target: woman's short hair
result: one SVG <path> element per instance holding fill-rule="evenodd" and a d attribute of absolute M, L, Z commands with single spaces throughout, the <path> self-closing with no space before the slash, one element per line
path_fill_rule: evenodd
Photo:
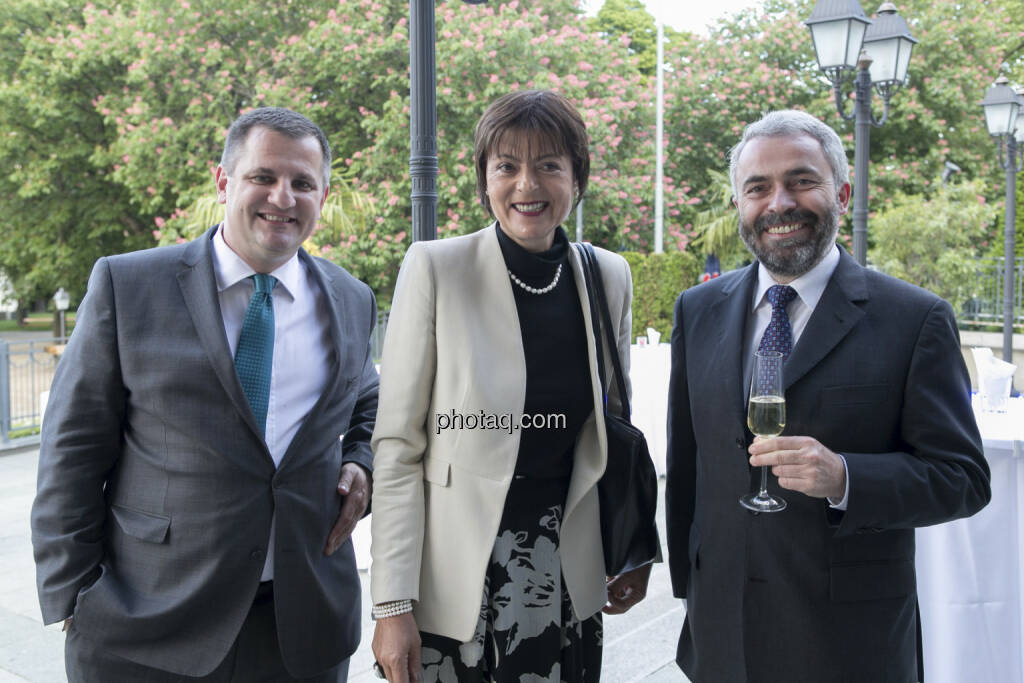
<path fill-rule="evenodd" d="M 829 126 L 808 113 L 797 110 L 780 110 L 767 113 L 761 119 L 746 126 L 741 141 L 731 150 L 729 173 L 734 197 L 739 197 L 736 174 L 741 151 L 751 139 L 762 137 L 789 137 L 805 134 L 817 140 L 821 146 L 824 155 L 830 166 L 837 190 L 849 182 L 849 168 L 846 153 L 841 140 L 835 131 Z"/>
<path fill-rule="evenodd" d="M 476 167 L 478 198 L 485 209 L 494 216 L 487 193 L 487 169 L 488 157 L 509 133 L 536 133 L 544 144 L 559 154 L 564 153 L 570 157 L 573 175 L 578 190 L 574 205 L 583 197 L 588 183 L 590 162 L 589 147 L 585 124 L 576 108 L 563 96 L 555 92 L 542 90 L 525 90 L 504 95 L 493 102 L 486 110 L 476 125 L 474 140 L 474 156 Z"/>

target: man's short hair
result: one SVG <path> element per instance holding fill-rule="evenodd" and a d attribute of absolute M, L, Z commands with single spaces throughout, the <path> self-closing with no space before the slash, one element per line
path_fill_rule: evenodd
<path fill-rule="evenodd" d="M 739 197 L 736 174 L 739 157 L 747 142 L 755 138 L 764 137 L 788 137 L 805 134 L 817 140 L 830 166 L 837 188 L 849 182 L 849 169 L 847 156 L 840 138 L 831 127 L 806 112 L 795 110 L 781 110 L 767 113 L 761 119 L 746 126 L 741 140 L 730 152 L 729 174 L 734 198 Z"/>
<path fill-rule="evenodd" d="M 236 161 L 249 134 L 254 127 L 264 127 L 293 139 L 300 139 L 306 137 L 314 137 L 319 144 L 322 154 L 321 174 L 324 189 L 330 185 L 331 163 L 332 156 L 329 142 L 321 128 L 304 115 L 285 108 L 273 107 L 264 107 L 252 110 L 242 115 L 233 122 L 229 129 L 220 163 L 229 175 L 233 172 Z"/>

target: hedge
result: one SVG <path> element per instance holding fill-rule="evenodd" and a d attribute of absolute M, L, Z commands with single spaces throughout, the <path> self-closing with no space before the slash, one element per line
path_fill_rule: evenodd
<path fill-rule="evenodd" d="M 644 335 L 649 326 L 661 333 L 661 341 L 667 343 L 671 333 L 674 303 L 681 291 L 697 284 L 703 269 L 703 261 L 691 252 L 670 251 L 658 254 L 644 254 L 636 252 L 620 252 L 631 268 L 633 284 L 632 321 L 633 337 Z"/>

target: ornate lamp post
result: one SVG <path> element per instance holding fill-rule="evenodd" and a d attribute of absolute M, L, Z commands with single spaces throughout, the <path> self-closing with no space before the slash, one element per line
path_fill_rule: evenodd
<path fill-rule="evenodd" d="M 1006 76 L 1000 76 L 988 90 L 982 103 L 989 133 L 997 140 L 999 161 L 1006 173 L 1005 180 L 1006 187 L 1005 204 L 1004 250 L 1003 317 L 1003 361 L 1012 362 L 1013 308 L 1013 276 L 1015 229 L 1015 177 L 1024 164 L 1024 123 L 1017 118 L 1023 104 L 1021 96 L 1010 87 Z"/>
<path fill-rule="evenodd" d="M 908 26 L 891 2 L 885 2 L 878 8 L 878 15 L 874 21 L 867 18 L 858 0 L 818 0 L 810 17 L 805 23 L 811 32 L 819 67 L 832 82 L 837 110 L 844 120 L 855 120 L 855 150 L 853 232 L 854 257 L 862 266 L 866 263 L 867 229 L 868 169 L 871 126 L 879 127 L 887 120 L 890 98 L 905 82 L 913 47 L 918 41 L 910 35 Z M 853 113 L 847 114 L 842 89 L 846 74 L 857 71 L 854 81 L 855 103 Z M 879 120 L 871 112 L 872 85 L 883 99 L 883 113 Z"/>
<path fill-rule="evenodd" d="M 412 241 L 431 240 L 436 238 L 437 185 L 438 163 L 436 133 L 436 77 L 434 0 L 410 0 L 410 165 L 412 216 Z"/>
<path fill-rule="evenodd" d="M 409 0 L 410 14 L 410 167 L 412 211 L 412 241 L 436 239 L 438 162 L 436 133 L 437 127 L 436 102 L 435 0 Z M 488 0 L 462 0 L 467 4 L 485 4 Z"/>

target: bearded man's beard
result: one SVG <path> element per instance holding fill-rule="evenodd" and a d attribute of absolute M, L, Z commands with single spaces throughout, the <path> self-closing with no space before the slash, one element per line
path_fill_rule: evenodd
<path fill-rule="evenodd" d="M 793 209 L 780 214 L 765 214 L 757 218 L 752 227 L 740 218 L 739 233 L 746 247 L 771 273 L 794 278 L 802 275 L 818 264 L 835 242 L 838 230 L 839 204 L 834 203 L 821 215 L 806 209 Z M 772 241 L 768 246 L 757 239 L 770 227 L 794 223 L 811 224 L 813 234 L 809 237 L 796 236 Z"/>

